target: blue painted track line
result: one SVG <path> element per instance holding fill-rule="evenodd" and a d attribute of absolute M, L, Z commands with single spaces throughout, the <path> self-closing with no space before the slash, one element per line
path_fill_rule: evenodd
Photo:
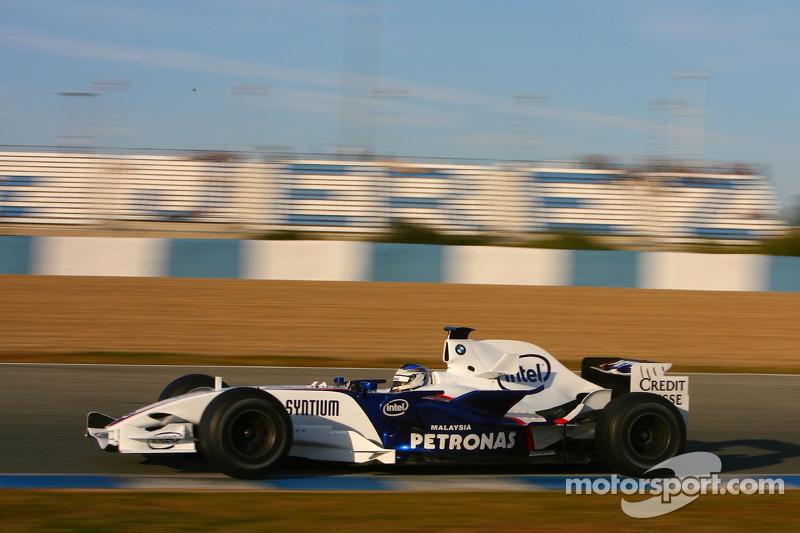
<path fill-rule="evenodd" d="M 273 478 L 253 481 L 238 480 L 222 476 L 123 476 L 101 475 L 44 475 L 0 474 L 0 489 L 94 489 L 117 490 L 204 490 L 226 491 L 247 490 L 282 491 L 362 491 L 375 492 L 410 491 L 565 491 L 567 476 L 387 476 L 383 477 L 367 476 L 334 476 Z M 800 475 L 738 475 L 722 474 L 722 480 L 737 479 L 783 479 L 785 490 L 800 490 Z M 609 476 L 590 475 L 586 476 L 568 476 L 593 480 L 602 478 L 609 479 Z"/>
<path fill-rule="evenodd" d="M 112 489 L 121 488 L 124 482 L 124 478 L 115 476 L 91 475 L 0 475 L 0 488 L 5 489 Z"/>

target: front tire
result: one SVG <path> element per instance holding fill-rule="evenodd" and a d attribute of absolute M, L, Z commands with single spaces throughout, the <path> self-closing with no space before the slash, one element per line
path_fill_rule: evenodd
<path fill-rule="evenodd" d="M 288 454 L 292 444 L 293 431 L 291 421 L 283 405 L 269 393 L 256 388 L 234 388 L 220 394 L 209 404 L 202 415 L 198 429 L 199 449 L 207 460 L 220 471 L 232 477 L 243 479 L 259 479 L 278 467 Z"/>
<path fill-rule="evenodd" d="M 177 378 L 167 385 L 158 398 L 158 401 L 160 401 L 197 391 L 208 390 L 214 390 L 215 380 L 213 376 L 202 374 L 189 374 Z M 222 388 L 228 388 L 228 385 L 222 381 Z"/>
<path fill-rule="evenodd" d="M 600 457 L 609 468 L 623 475 L 640 477 L 652 467 L 683 452 L 686 440 L 686 428 L 681 414 L 673 404 L 661 396 L 648 393 L 635 392 L 620 395 L 612 400 L 601 412 L 598 418 L 595 430 L 595 444 Z"/>

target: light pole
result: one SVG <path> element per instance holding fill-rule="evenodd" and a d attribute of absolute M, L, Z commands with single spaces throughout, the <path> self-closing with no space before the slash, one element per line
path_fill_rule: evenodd
<path fill-rule="evenodd" d="M 659 98 L 650 100 L 649 109 L 655 111 L 666 112 L 666 126 L 656 126 L 654 129 L 652 145 L 653 155 L 664 159 L 675 158 L 679 156 L 678 146 L 676 145 L 677 139 L 675 133 L 674 115 L 687 107 L 687 104 L 685 100 L 673 98 Z"/>
<path fill-rule="evenodd" d="M 231 87 L 232 96 L 229 131 L 229 135 L 233 150 L 238 147 L 254 149 L 265 144 L 267 124 L 266 98 L 271 92 L 271 86 L 260 84 L 238 84 Z"/>
<path fill-rule="evenodd" d="M 536 146 L 540 140 L 535 129 L 536 119 L 536 107 L 548 104 L 550 95 L 542 93 L 519 93 L 511 97 L 512 113 L 512 122 L 509 133 L 510 139 L 511 159 L 532 160 L 536 158 Z"/>
<path fill-rule="evenodd" d="M 113 146 L 118 138 L 125 130 L 125 121 L 123 99 L 124 94 L 128 91 L 130 83 L 122 80 L 101 79 L 94 82 L 92 86 L 94 92 L 103 97 L 96 107 L 97 115 L 96 134 L 106 146 Z"/>
<path fill-rule="evenodd" d="M 101 94 L 95 91 L 62 91 L 54 93 L 60 97 L 60 106 L 59 129 L 57 145 L 67 147 L 93 147 L 95 140 L 95 132 L 93 112 L 90 104 L 92 100 Z"/>
<path fill-rule="evenodd" d="M 374 145 L 373 150 L 376 155 L 399 155 L 402 138 L 402 113 L 399 102 L 408 99 L 409 90 L 402 88 L 378 88 L 371 91 L 371 98 L 375 102 L 372 108 L 374 116 L 373 120 L 375 133 Z"/>
<path fill-rule="evenodd" d="M 705 81 L 711 77 L 709 71 L 703 70 L 689 70 L 676 72 L 673 77 L 675 81 L 675 92 L 677 96 L 685 101 L 686 105 L 674 111 L 673 118 L 678 122 L 675 126 L 683 145 L 683 154 L 687 159 L 703 160 L 705 156 L 705 128 L 706 106 Z"/>

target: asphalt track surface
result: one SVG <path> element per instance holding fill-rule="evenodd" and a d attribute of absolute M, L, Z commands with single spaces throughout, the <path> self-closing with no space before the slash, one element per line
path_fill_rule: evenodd
<path fill-rule="evenodd" d="M 193 456 L 142 456 L 102 452 L 93 440 L 84 438 L 86 412 L 94 410 L 114 416 L 121 416 L 155 400 L 168 382 L 181 375 L 198 372 L 222 376 L 229 385 L 308 384 L 315 380 L 331 381 L 335 375 L 344 375 L 347 379 L 370 378 L 391 379 L 392 369 L 329 369 L 250 367 L 203 367 L 90 365 L 1 364 L 0 372 L 0 476 L 23 475 L 131 476 L 138 479 L 172 479 L 190 489 L 194 480 L 224 478 L 224 483 L 236 481 L 211 471 L 203 461 Z M 800 375 L 728 374 L 690 374 L 691 413 L 686 451 L 709 451 L 722 458 L 722 474 L 741 476 L 800 475 Z M 306 461 L 290 461 L 278 474 L 283 481 L 313 477 L 317 479 L 386 478 L 387 474 L 413 477 L 424 483 L 426 476 L 441 485 L 459 488 L 471 479 L 490 475 L 500 481 L 518 476 L 574 476 L 580 474 L 609 474 L 601 465 L 534 465 L 505 467 L 411 467 L 325 464 Z"/>

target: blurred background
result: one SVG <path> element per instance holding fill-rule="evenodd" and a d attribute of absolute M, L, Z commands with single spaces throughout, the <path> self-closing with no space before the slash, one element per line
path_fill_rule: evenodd
<path fill-rule="evenodd" d="M 404 2 L 359 0 L 280 2 L 143 2 L 119 4 L 87 0 L 68 3 L 38 0 L 1 6 L 0 54 L 11 73 L 0 82 L 0 223 L 4 233 L 46 233 L 82 230 L 279 238 L 384 239 L 436 243 L 526 244 L 576 248 L 674 249 L 796 253 L 797 150 L 796 61 L 791 44 L 800 10 L 794 3 L 680 2 L 656 6 L 632 2 L 547 4 L 536 2 Z"/>
<path fill-rule="evenodd" d="M 737 365 L 758 365 L 751 353 L 769 354 L 772 366 L 797 366 L 793 294 L 800 290 L 800 258 L 800 242 L 795 197 L 800 194 L 798 132 L 796 30 L 800 9 L 794 2 L 674 2 L 663 6 L 630 1 L 591 3 L 351 0 L 135 2 L 30 0 L 0 6 L 0 55 L 8 72 L 0 81 L 0 267 L 7 301 L 2 352 L 117 351 L 291 356 L 316 354 L 318 346 L 339 358 L 357 351 L 372 359 L 387 330 L 405 323 L 408 333 L 383 353 L 439 359 L 440 327 L 451 322 L 504 338 L 535 339 L 565 358 L 622 351 L 695 365 L 737 357 Z M 64 279 L 24 280 L 12 274 L 51 274 Z M 693 289 L 691 296 L 646 289 Z"/>
<path fill-rule="evenodd" d="M 0 361 L 18 363 L 127 363 L 386 368 L 413 361 L 441 369 L 442 325 L 473 326 L 477 337 L 534 341 L 576 370 L 583 356 L 623 356 L 675 363 L 674 371 L 796 373 L 800 367 L 797 319 L 800 267 L 800 257 L 800 104 L 800 4 L 794 0 L 551 1 L 535 0 L 136 0 L 6 0 L 0 11 Z M 8 383 L 8 413 L 22 438 L 0 439 L 8 464 L 42 464 L 42 456 L 64 459 L 63 472 L 111 471 L 82 436 L 84 412 L 110 402 L 119 414 L 147 402 L 120 402 L 147 390 L 139 380 L 82 366 L 61 380 L 36 365 L 33 381 Z M 423 513 L 408 494 L 351 495 L 320 517 L 331 493 L 292 505 L 278 492 L 249 506 L 258 528 L 276 524 L 272 508 L 320 522 L 379 524 L 382 531 L 443 528 L 442 510 L 457 509 L 452 529 L 485 530 L 503 520 L 507 530 L 524 530 L 519 511 L 598 530 L 620 522 L 619 499 L 601 500 L 603 511 L 576 512 L 574 503 L 525 496 L 526 500 L 495 494 L 453 507 L 437 493 L 425 493 Z M 727 376 L 713 388 L 693 391 L 694 440 L 742 465 L 781 466 L 798 455 L 792 384 L 773 376 L 762 389 Z M 132 504 L 136 512 L 93 493 L 91 505 L 70 502 L 80 531 L 96 523 L 141 529 L 143 507 L 154 511 L 149 523 L 169 520 L 227 530 L 241 518 L 238 507 L 198 506 L 195 493 L 182 514 L 172 500 Z M 763 518 L 765 508 L 728 499 L 716 508 L 690 506 L 681 524 L 744 527 Z M 769 517 L 795 531 L 796 504 L 786 496 L 781 507 L 770 498 Z M 36 501 L 25 512 L 61 530 L 65 509 L 45 513 Z M 41 434 L 45 418 L 59 438 L 59 454 Z M 749 400 L 769 388 L 767 402 Z M 71 394 L 89 406 L 66 404 Z"/>

